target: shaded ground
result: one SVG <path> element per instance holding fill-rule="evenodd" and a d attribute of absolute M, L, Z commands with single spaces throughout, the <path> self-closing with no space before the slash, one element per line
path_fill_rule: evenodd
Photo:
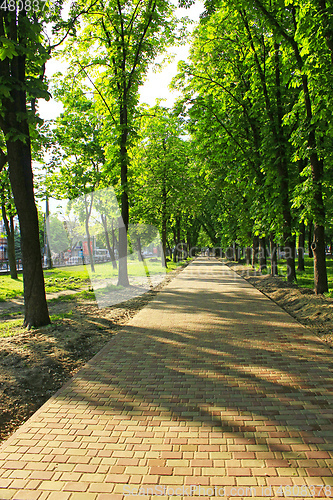
<path fill-rule="evenodd" d="M 280 276 L 262 275 L 258 272 L 253 271 L 251 267 L 234 262 L 226 261 L 226 264 L 280 306 L 287 312 L 305 326 L 310 328 L 321 340 L 327 343 L 333 348 L 333 299 L 320 295 L 316 295 L 312 289 L 298 286 L 294 284 L 290 284 L 283 280 Z"/>
<path fill-rule="evenodd" d="M 181 269 L 169 273 L 162 284 L 142 296 L 108 308 L 99 309 L 92 295 L 86 294 L 86 299 L 79 294 L 74 297 L 65 292 L 63 300 L 49 301 L 50 313 L 53 317 L 53 322 L 50 326 L 29 331 L 18 328 L 15 336 L 0 338 L 0 441 L 6 438 L 28 418 L 76 372 L 104 346 L 118 330 L 156 295 Z M 227 261 L 228 266 L 273 300 L 304 325 L 309 327 L 324 341 L 333 346 L 333 299 L 314 295 L 312 290 L 291 285 L 277 277 L 256 275 L 250 268 Z M 0 305 L 0 326 L 5 324 L 7 319 L 18 318 L 18 324 L 22 322 L 23 305 L 21 299 Z"/>
<path fill-rule="evenodd" d="M 61 300 L 49 300 L 49 311 L 53 322 L 49 326 L 28 331 L 20 327 L 23 321 L 23 299 L 17 299 L 0 304 L 0 320 L 1 334 L 6 336 L 6 326 L 12 324 L 8 320 L 16 319 L 15 336 L 0 337 L 0 441 L 6 438 L 27 419 L 109 341 L 117 332 L 124 325 L 162 289 L 177 274 L 181 271 L 182 267 L 168 274 L 163 282 L 152 290 L 141 296 L 111 307 L 99 309 L 92 293 L 74 294 L 67 291 L 61 294 Z"/>

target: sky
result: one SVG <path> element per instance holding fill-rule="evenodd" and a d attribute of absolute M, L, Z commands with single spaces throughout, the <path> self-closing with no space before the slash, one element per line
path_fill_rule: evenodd
<path fill-rule="evenodd" d="M 184 46 L 171 48 L 170 52 L 175 55 L 174 61 L 166 65 L 162 71 L 157 73 L 151 68 L 148 73 L 145 84 L 140 88 L 140 102 L 145 103 L 151 106 L 155 105 L 156 99 L 161 98 L 167 99 L 163 103 L 164 106 L 171 107 L 175 101 L 178 95 L 176 91 L 171 91 L 168 87 L 172 79 L 177 74 L 177 65 L 180 60 L 187 60 L 189 49 L 189 44 Z M 56 118 L 62 111 L 62 107 L 61 103 L 57 102 L 53 98 L 49 101 L 39 100 L 39 111 L 42 118 L 47 120 Z M 179 17 L 186 16 L 196 22 L 199 22 L 199 17 L 204 9 L 202 0 L 196 0 L 194 4 L 188 9 L 177 9 L 177 13 Z M 65 68 L 62 62 L 51 59 L 46 66 L 46 74 L 49 79 L 55 72 L 60 71 Z M 193 25 L 189 28 L 193 29 L 196 25 Z"/>

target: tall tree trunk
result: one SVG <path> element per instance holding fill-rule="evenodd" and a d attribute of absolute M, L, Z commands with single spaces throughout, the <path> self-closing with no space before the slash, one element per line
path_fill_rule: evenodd
<path fill-rule="evenodd" d="M 129 211 L 128 188 L 127 184 L 128 180 L 128 165 L 127 142 L 128 135 L 127 112 L 127 105 L 124 104 L 120 111 L 120 125 L 122 130 L 120 138 L 120 154 L 121 176 L 121 217 L 119 221 L 119 261 L 118 282 L 118 286 L 128 287 L 129 283 L 127 261 L 127 236 L 129 220 Z M 123 103 L 127 102 L 127 97 L 125 94 Z"/>
<path fill-rule="evenodd" d="M 252 261 L 252 266 L 254 269 L 257 263 L 258 263 L 259 245 L 259 236 L 254 236 L 253 238 L 253 242 Z"/>
<path fill-rule="evenodd" d="M 93 202 L 93 193 L 91 193 L 91 198 L 89 206 L 88 208 L 88 204 L 87 196 L 85 193 L 85 208 L 86 212 L 85 223 L 85 228 L 86 232 L 87 240 L 88 251 L 91 269 L 91 273 L 95 273 L 95 269 L 94 260 L 93 250 L 91 247 L 91 240 L 89 226 L 89 222 L 91 214 Z"/>
<path fill-rule="evenodd" d="M 49 200 L 47 195 L 46 198 L 46 202 L 45 223 L 45 236 L 44 238 L 46 242 L 46 246 L 45 251 L 46 249 L 46 254 L 47 268 L 52 270 L 53 266 L 53 265 L 51 253 L 49 242 L 49 236 L 50 232 L 49 227 Z"/>
<path fill-rule="evenodd" d="M 141 263 L 143 260 L 142 251 L 141 240 L 139 236 L 136 238 L 137 242 L 137 247 L 138 259 Z"/>
<path fill-rule="evenodd" d="M 312 258 L 313 258 L 313 252 L 312 248 L 313 238 L 313 222 L 312 219 L 309 223 L 308 228 L 308 247 L 309 257 Z"/>
<path fill-rule="evenodd" d="M 271 264 L 271 275 L 273 276 L 278 275 L 277 253 L 277 247 L 275 242 L 273 233 L 270 233 L 270 238 L 269 236 L 270 244 Z"/>
<path fill-rule="evenodd" d="M 251 265 L 252 252 L 252 248 L 248 246 L 246 248 L 246 263 L 247 265 Z"/>
<path fill-rule="evenodd" d="M 302 221 L 299 226 L 298 248 L 298 271 L 304 271 L 305 269 L 304 262 L 305 242 L 305 225 L 304 221 Z"/>
<path fill-rule="evenodd" d="M 5 206 L 2 204 L 2 216 L 5 227 L 7 239 L 7 250 L 10 269 L 10 273 L 11 279 L 18 279 L 16 264 L 15 246 L 14 231 L 14 217 L 10 215 L 9 221 L 8 219 Z"/>
<path fill-rule="evenodd" d="M 162 261 L 162 266 L 166 268 L 167 268 L 166 252 L 167 242 L 167 197 L 166 184 L 165 175 L 163 175 L 162 197 L 162 235 L 161 233 L 162 241 L 162 248 L 163 252 Z"/>
<path fill-rule="evenodd" d="M 287 270 L 287 278 L 288 282 L 292 282 L 296 281 L 296 268 L 295 264 L 296 250 L 296 240 L 295 236 L 290 236 L 289 232 L 285 240 L 286 242 L 285 247 L 284 245 L 284 250 L 286 258 Z"/>
<path fill-rule="evenodd" d="M 181 218 L 180 216 L 176 218 L 177 224 L 177 247 L 178 263 L 181 259 L 182 257 L 182 253 L 181 236 Z"/>
<path fill-rule="evenodd" d="M 267 269 L 267 265 L 266 246 L 266 239 L 265 237 L 261 237 L 260 239 L 259 237 L 259 268 L 260 272 L 268 270 Z"/>
<path fill-rule="evenodd" d="M 30 143 L 28 139 L 25 143 L 18 140 L 12 142 L 9 138 L 7 141 L 7 151 L 10 179 L 16 208 L 20 224 L 21 244 L 23 267 L 24 296 L 25 310 L 24 326 L 29 328 L 33 326 L 37 327 L 49 324 L 50 322 L 46 299 L 39 238 L 38 216 L 33 193 L 33 178 L 31 164 L 31 156 Z M 27 128 L 25 136 L 29 137 Z"/>
<path fill-rule="evenodd" d="M 107 222 L 107 218 L 105 214 L 101 214 L 101 219 L 104 230 L 104 232 L 106 240 L 106 244 L 110 257 L 112 263 L 113 269 L 117 269 L 117 265 L 114 252 L 114 243 L 112 247 L 111 247 L 108 230 Z M 112 232 L 114 236 L 113 223 L 113 218 L 112 220 Z"/>
<path fill-rule="evenodd" d="M 174 240 L 175 248 L 174 246 L 173 257 L 173 261 L 175 264 L 178 260 L 179 262 L 180 252 L 180 216 L 176 216 L 175 227 L 173 228 Z"/>
<path fill-rule="evenodd" d="M 7 81 L 13 81 L 9 97 L 1 100 L 2 112 L 0 118 L 0 126 L 6 138 L 7 156 L 9 168 L 9 176 L 20 225 L 22 258 L 23 262 L 23 277 L 25 310 L 24 327 L 37 327 L 49 324 L 50 321 L 46 299 L 39 238 L 38 216 L 34 198 L 30 135 L 27 115 L 26 96 L 26 60 L 24 55 L 15 55 L 11 59 L 7 57 L 0 62 L 0 75 Z M 17 39 L 17 23 L 21 21 L 25 13 L 19 14 L 19 18 L 12 16 L 11 21 L 7 11 L 2 17 L 0 25 L 0 36 L 5 36 L 4 27 L 6 23 L 7 35 L 16 45 Z"/>

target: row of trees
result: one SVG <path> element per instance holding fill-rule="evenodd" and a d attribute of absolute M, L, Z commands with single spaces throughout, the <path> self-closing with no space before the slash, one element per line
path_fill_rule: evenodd
<path fill-rule="evenodd" d="M 330 167 L 332 152 L 332 85 L 333 37 L 330 2 L 316 0 L 305 2 L 276 0 L 268 2 L 262 0 L 248 1 L 219 0 L 207 2 L 206 11 L 195 34 L 190 63 L 183 63 L 175 84 L 184 92 L 183 112 L 190 115 L 190 126 L 198 162 L 210 178 L 210 185 L 215 201 L 213 208 L 214 231 L 227 245 L 234 241 L 245 246 L 250 245 L 253 237 L 271 238 L 273 250 L 276 242 L 282 244 L 286 254 L 289 281 L 295 281 L 295 235 L 299 235 L 300 246 L 304 247 L 305 229 L 313 223 L 313 243 L 315 286 L 316 294 L 328 291 L 325 258 L 325 225 L 328 232 L 332 214 L 331 194 L 332 178 Z"/>
<path fill-rule="evenodd" d="M 299 234 L 299 246 L 304 246 L 305 230 L 313 224 L 313 245 L 316 293 L 326 292 L 325 238 L 331 215 L 330 191 L 331 131 L 331 100 L 333 49 L 330 6 L 326 0 L 310 0 L 306 3 L 286 0 L 210 0 L 194 35 L 190 63 L 182 63 L 174 85 L 181 89 L 183 96 L 174 110 L 165 109 L 161 103 L 152 108 L 139 105 L 139 89 L 150 65 L 170 44 L 181 43 L 186 35 L 185 20 L 177 20 L 173 3 L 168 0 L 122 0 L 74 2 L 66 22 L 61 17 L 62 1 L 58 0 L 32 12 L 22 8 L 0 10 L 2 48 L 0 52 L 0 80 L 2 147 L 0 154 L 0 169 L 8 171 L 13 198 L 20 222 L 24 272 L 25 324 L 37 326 L 49 323 L 38 240 L 38 220 L 33 191 L 32 157 L 40 158 L 46 149 L 51 156 L 43 189 L 50 195 L 72 199 L 108 186 L 114 186 L 120 205 L 119 243 L 120 261 L 118 285 L 127 286 L 127 232 L 130 221 L 156 225 L 160 230 L 164 250 L 194 247 L 204 231 L 213 245 L 226 247 L 233 243 L 248 247 L 269 237 L 274 258 L 276 244 L 282 245 L 286 254 L 289 281 L 295 280 L 295 237 Z M 52 81 L 51 91 L 64 105 L 64 112 L 56 122 L 45 128 L 38 118 L 37 99 L 48 95 L 45 77 L 45 63 L 57 49 L 67 60 L 67 72 Z"/>
<path fill-rule="evenodd" d="M 79 1 L 73 3 L 67 21 L 61 19 L 62 0 L 52 0 L 33 4 L 26 2 L 3 2 L 0 11 L 1 46 L 0 51 L 0 100 L 1 104 L 0 127 L 3 135 L 2 148 L 0 154 L 0 170 L 7 164 L 13 196 L 20 224 L 23 267 L 25 310 L 24 324 L 28 327 L 44 325 L 50 322 L 46 301 L 38 235 L 38 217 L 34 197 L 32 167 L 32 146 L 39 143 L 37 107 L 37 99 L 49 97 L 45 77 L 45 64 L 57 48 L 67 42 L 66 53 L 70 54 L 68 79 L 79 94 L 87 85 L 93 93 L 93 99 L 104 136 L 103 151 L 106 161 L 107 178 L 120 180 L 119 185 L 123 225 L 120 229 L 120 240 L 121 268 L 119 272 L 119 285 L 128 285 L 126 262 L 127 232 L 129 220 L 128 184 L 129 148 L 135 137 L 135 121 L 137 117 L 138 89 L 157 54 L 164 51 L 167 46 L 174 44 L 185 34 L 182 24 L 176 17 L 174 4 L 167 0 L 115 0 L 108 2 L 93 0 L 87 3 Z"/>

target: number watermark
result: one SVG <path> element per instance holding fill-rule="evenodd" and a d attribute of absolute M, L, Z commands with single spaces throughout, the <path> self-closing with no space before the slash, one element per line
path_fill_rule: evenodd
<path fill-rule="evenodd" d="M 37 13 L 35 12 L 54 11 L 55 9 L 55 5 L 52 1 L 48 0 L 3 0 L 0 4 L 0 10 L 11 12 L 15 12 L 20 13 L 18 12 L 24 11 L 28 13 L 31 12 Z"/>

